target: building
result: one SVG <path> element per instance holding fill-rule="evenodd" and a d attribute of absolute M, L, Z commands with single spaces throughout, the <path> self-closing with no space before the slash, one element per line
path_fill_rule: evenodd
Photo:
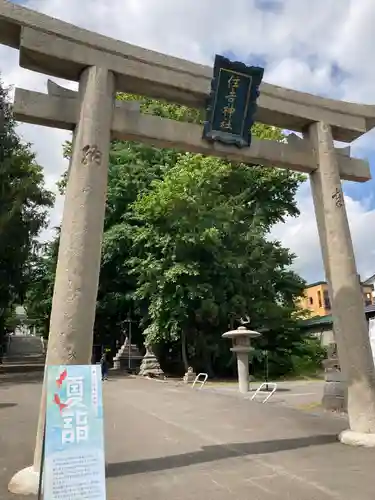
<path fill-rule="evenodd" d="M 300 325 L 303 330 L 306 334 L 311 335 L 319 339 L 323 346 L 327 346 L 330 344 L 335 342 L 333 328 L 333 318 L 331 314 L 324 316 L 316 316 L 305 320 L 301 320 Z M 365 316 L 367 321 L 375 317 L 375 305 L 369 305 L 364 307 Z"/>
<path fill-rule="evenodd" d="M 326 316 L 331 314 L 331 303 L 329 295 L 327 282 L 323 281 L 318 281 L 307 286 L 302 297 L 299 302 L 299 306 L 303 309 L 308 311 L 311 317 L 322 316 L 320 317 Z M 369 306 L 375 303 L 374 284 L 375 286 L 375 275 L 364 282 L 361 282 L 361 286 L 364 300 L 364 307 Z"/>
<path fill-rule="evenodd" d="M 372 297 L 372 303 L 375 304 L 375 274 L 365 280 L 363 283 L 365 285 L 372 288 L 372 293 L 371 291 Z"/>

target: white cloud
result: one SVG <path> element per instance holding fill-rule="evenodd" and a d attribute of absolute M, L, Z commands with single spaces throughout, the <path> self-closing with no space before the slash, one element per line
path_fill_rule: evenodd
<path fill-rule="evenodd" d="M 147 48 L 206 64 L 211 62 L 214 54 L 230 51 L 243 61 L 255 56 L 265 59 L 267 66 L 265 78 L 268 82 L 314 93 L 360 102 L 375 103 L 375 66 L 371 64 L 373 48 L 375 44 L 375 5 L 373 0 L 315 0 L 313 9 L 309 0 L 275 0 L 263 2 L 259 0 L 208 0 L 197 3 L 186 0 L 106 0 L 30 0 L 26 6 L 83 27 Z M 297 254 L 296 269 L 309 280 L 322 279 L 323 273 L 315 219 L 308 184 L 299 190 L 298 198 L 301 216 L 275 228 L 274 233 Z M 25 140 L 33 143 L 39 162 L 44 166 L 48 186 L 52 187 L 68 165 L 62 158 L 61 142 L 69 138 L 69 133 L 28 125 L 21 125 L 19 129 Z M 354 242 L 359 270 L 363 275 L 375 273 L 372 261 L 374 249 L 368 228 L 375 227 L 375 211 L 368 207 L 367 200 L 355 201 L 347 196 L 346 201 Z M 0 45 L 0 69 L 5 83 L 45 92 L 47 77 L 18 68 L 18 52 Z M 375 155 L 374 133 L 358 141 L 358 147 Z M 53 225 L 57 224 L 61 216 L 62 202 L 60 197 L 52 215 Z M 255 7 L 263 4 L 270 9 L 262 11 Z M 340 76 L 333 74 L 338 68 Z M 63 83 L 67 86 L 73 86 L 68 82 Z"/>
<path fill-rule="evenodd" d="M 300 188 L 297 197 L 298 203 L 301 214 L 298 218 L 288 218 L 285 224 L 279 224 L 272 229 L 271 237 L 278 239 L 294 253 L 297 257 L 294 268 L 299 273 L 310 283 L 324 278 L 321 252 L 313 203 L 309 182 L 307 181 Z M 357 202 L 345 195 L 345 202 L 351 229 L 358 270 L 363 280 L 374 273 L 375 251 L 374 238 L 370 229 L 375 223 L 375 209 L 369 207 L 368 198 Z"/>
<path fill-rule="evenodd" d="M 60 224 L 63 205 L 63 199 L 59 194 L 57 190 L 56 183 L 67 168 L 67 161 L 63 159 L 62 152 L 62 144 L 71 137 L 71 133 L 66 131 L 47 128 L 23 123 L 18 125 L 18 132 L 24 141 L 33 145 L 32 149 L 37 153 L 37 162 L 44 167 L 46 186 L 56 194 L 56 202 L 50 216 L 50 229 L 44 231 L 40 238 L 47 241 L 54 233 L 53 228 Z M 0 66 L 1 76 L 6 86 L 19 87 L 46 93 L 47 76 L 43 75 L 20 68 L 18 64 L 18 51 L 0 45 L 0 60 L 2 63 Z M 59 79 L 55 79 L 55 81 L 66 87 L 76 89 L 78 85 L 74 82 L 69 82 Z"/>

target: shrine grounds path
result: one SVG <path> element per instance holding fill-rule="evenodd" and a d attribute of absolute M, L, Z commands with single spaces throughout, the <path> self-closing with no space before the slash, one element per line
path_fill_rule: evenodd
<path fill-rule="evenodd" d="M 337 433 L 346 427 L 345 418 L 320 412 L 314 414 L 288 406 L 277 401 L 263 404 L 252 402 L 232 393 L 208 390 L 195 390 L 175 382 L 163 382 L 128 377 L 109 380 L 104 386 L 107 474 L 107 500 L 285 500 L 289 499 L 308 500 L 373 500 L 375 493 L 375 450 L 346 447 L 335 440 Z M 7 483 L 14 472 L 31 463 L 41 387 L 40 375 L 29 374 L 16 380 L 0 378 L 0 500 L 20 500 L 26 497 L 17 497 L 7 493 Z"/>

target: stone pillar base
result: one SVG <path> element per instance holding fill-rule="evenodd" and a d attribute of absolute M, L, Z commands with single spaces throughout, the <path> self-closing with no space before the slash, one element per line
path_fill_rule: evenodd
<path fill-rule="evenodd" d="M 324 409 L 332 411 L 343 412 L 347 412 L 347 387 L 346 382 L 341 371 L 335 370 L 331 371 L 327 371 L 325 377 L 324 391 L 322 401 L 322 405 Z"/>
<path fill-rule="evenodd" d="M 39 472 L 34 469 L 33 466 L 31 466 L 21 470 L 14 475 L 11 480 L 8 486 L 8 489 L 11 493 L 21 495 L 37 495 L 39 486 Z"/>
<path fill-rule="evenodd" d="M 339 441 L 343 444 L 354 446 L 371 447 L 375 447 L 375 433 L 363 433 L 357 432 L 350 430 L 345 430 L 339 434 Z"/>

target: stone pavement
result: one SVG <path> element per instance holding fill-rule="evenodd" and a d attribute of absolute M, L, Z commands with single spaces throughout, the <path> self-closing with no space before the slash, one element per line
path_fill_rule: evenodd
<path fill-rule="evenodd" d="M 194 500 L 198 498 L 221 500 L 269 500 L 274 499 L 323 500 L 333 499 L 348 500 L 373 500 L 375 485 L 374 471 L 375 450 L 345 447 L 336 441 L 336 434 L 345 427 L 345 421 L 332 415 L 313 415 L 277 404 L 265 405 L 211 391 L 195 390 L 182 385 L 130 378 L 109 380 L 104 387 L 105 402 L 107 475 L 108 500 Z M 31 463 L 41 384 L 31 380 L 14 383 L 0 380 L 0 496 L 1 500 L 20 499 L 5 492 L 7 483 L 13 472 Z"/>

